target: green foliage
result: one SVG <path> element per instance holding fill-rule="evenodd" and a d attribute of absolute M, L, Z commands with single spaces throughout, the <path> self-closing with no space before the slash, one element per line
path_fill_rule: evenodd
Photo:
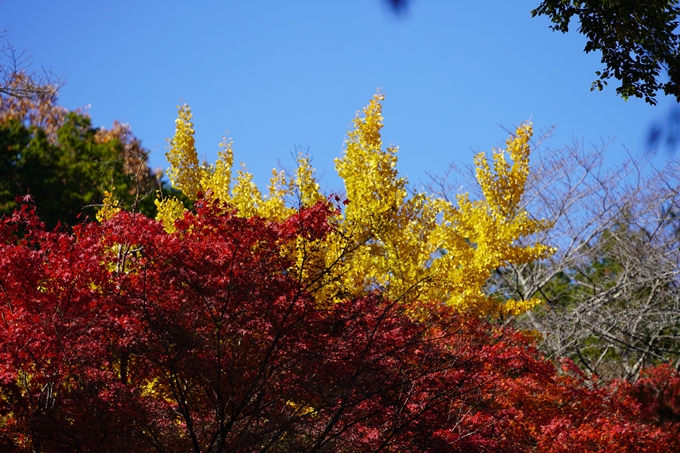
<path fill-rule="evenodd" d="M 116 197 L 127 210 L 132 207 L 148 215 L 155 215 L 156 209 L 152 192 L 158 183 L 146 165 L 139 165 L 135 174 L 131 173 L 126 157 L 126 144 L 119 138 L 100 129 L 93 128 L 87 115 L 75 112 L 66 112 L 60 118 L 55 132 L 35 124 L 37 121 L 6 118 L 0 122 L 0 214 L 10 214 L 16 206 L 15 197 L 30 194 L 35 201 L 40 214 L 49 229 L 59 224 L 72 225 L 86 218 L 95 219 L 96 205 L 102 202 L 105 190 L 114 190 Z M 182 197 L 178 192 L 160 183 L 163 192 Z M 142 154 L 142 161 L 146 159 L 146 154 Z"/>
<path fill-rule="evenodd" d="M 34 126 L 27 126 L 14 120 L 0 126 L 0 149 L 2 156 L 0 171 L 0 206 L 6 215 L 17 206 L 14 201 L 15 196 L 29 194 L 36 200 L 41 214 L 48 227 L 53 227 L 59 222 L 70 224 L 76 223 L 81 213 L 92 216 L 95 210 L 87 206 L 101 201 L 103 190 L 112 186 L 121 191 L 126 191 L 127 181 L 121 177 L 123 173 L 122 164 L 118 158 L 120 145 L 114 142 L 94 143 L 94 132 L 87 117 L 69 112 L 64 123 L 58 130 L 56 143 L 50 143 L 44 130 Z"/>
<path fill-rule="evenodd" d="M 568 32 L 572 18 L 576 16 L 580 23 L 579 32 L 588 37 L 584 52 L 601 51 L 604 69 L 596 72 L 597 78 L 590 89 L 602 90 L 612 76 L 622 83 L 615 91 L 625 99 L 632 97 L 644 98 L 649 104 L 657 104 L 655 97 L 659 90 L 680 100 L 680 61 L 679 57 L 680 41 L 676 32 L 680 10 L 677 0 L 652 0 L 643 2 L 626 0 L 545 0 L 531 12 L 533 16 L 547 15 L 553 23 L 551 27 L 554 31 Z M 669 79 L 664 81 L 666 73 Z"/>

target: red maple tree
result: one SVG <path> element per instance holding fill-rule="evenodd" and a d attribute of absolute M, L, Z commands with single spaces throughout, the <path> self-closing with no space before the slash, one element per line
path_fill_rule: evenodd
<path fill-rule="evenodd" d="M 331 231 L 333 209 L 322 202 L 280 223 L 237 217 L 226 207 L 203 201 L 176 223 L 176 231 L 169 235 L 157 221 L 123 212 L 103 224 L 81 224 L 70 234 L 46 231 L 28 204 L 0 222 L 0 447 L 7 452 L 268 452 L 405 451 L 422 452 L 627 451 L 660 452 L 680 450 L 680 376 L 669 368 L 658 368 L 635 384 L 617 382 L 602 386 L 580 376 L 574 367 L 560 371 L 537 351 L 528 335 L 460 313 L 435 301 L 417 307 L 383 298 L 378 291 L 338 303 L 319 303 L 293 272 L 286 248 L 298 237 L 319 238 Z"/>

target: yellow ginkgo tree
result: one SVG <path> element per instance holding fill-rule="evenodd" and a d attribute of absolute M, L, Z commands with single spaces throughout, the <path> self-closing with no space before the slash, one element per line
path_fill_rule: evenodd
<path fill-rule="evenodd" d="M 517 300 L 501 301 L 485 293 L 484 287 L 492 271 L 511 263 L 520 264 L 547 257 L 553 250 L 541 243 L 521 247 L 517 241 L 549 227 L 549 221 L 532 219 L 520 204 L 529 170 L 531 123 L 522 124 L 508 140 L 506 150 L 494 150 L 491 164 L 483 153 L 476 156 L 477 178 L 484 196 L 481 200 L 471 200 L 466 193 L 458 195 L 457 205 L 425 193 L 408 194 L 407 181 L 397 173 L 397 147 L 383 148 L 381 137 L 383 95 L 378 93 L 354 120 L 354 128 L 348 135 L 343 156 L 335 161 L 336 168 L 345 185 L 345 201 L 333 220 L 333 231 L 320 241 L 298 237 L 297 242 L 282 248 L 282 253 L 295 253 L 295 271 L 324 304 L 377 289 L 392 300 L 438 300 L 467 312 L 494 317 L 520 314 L 536 305 L 537 300 Z M 176 131 L 167 156 L 171 166 L 168 175 L 173 185 L 194 201 L 199 196 L 216 198 L 242 217 L 258 216 L 278 222 L 296 213 L 298 209 L 326 201 L 328 197 L 321 193 L 308 157 L 300 155 L 295 176 L 274 170 L 268 192 L 263 196 L 242 164 L 232 185 L 233 150 L 231 142 L 224 141 L 215 165 L 199 164 L 193 136 L 194 132 L 190 108 L 184 105 L 179 107 Z M 168 231 L 174 230 L 174 221 L 183 214 L 184 207 L 177 199 L 157 199 L 158 217 Z"/>

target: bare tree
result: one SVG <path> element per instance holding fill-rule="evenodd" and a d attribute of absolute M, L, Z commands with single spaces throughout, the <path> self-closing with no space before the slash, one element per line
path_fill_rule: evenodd
<path fill-rule="evenodd" d="M 31 64 L 29 55 L 25 51 L 18 51 L 8 40 L 9 30 L 0 31 L 0 94 L 18 98 L 43 98 L 54 96 L 64 83 L 64 79 L 48 69 L 42 68 L 42 72 L 29 71 Z"/>
<path fill-rule="evenodd" d="M 619 165 L 605 166 L 606 144 L 587 151 L 578 143 L 559 150 L 538 150 L 523 201 L 528 210 L 538 217 L 554 221 L 553 228 L 536 239 L 557 247 L 556 253 L 549 259 L 531 264 L 500 269 L 489 284 L 488 290 L 503 298 L 540 298 L 545 303 L 517 320 L 520 325 L 538 331 L 543 338 L 542 347 L 551 357 L 572 357 L 586 372 L 606 377 L 621 377 L 635 381 L 644 365 L 670 361 L 676 368 L 680 367 L 680 173 L 680 161 L 670 161 L 662 168 L 654 168 L 649 159 L 629 156 Z M 442 177 L 433 177 L 429 188 L 445 195 L 453 192 L 447 179 L 453 170 Z M 457 173 L 470 178 L 469 170 Z"/>

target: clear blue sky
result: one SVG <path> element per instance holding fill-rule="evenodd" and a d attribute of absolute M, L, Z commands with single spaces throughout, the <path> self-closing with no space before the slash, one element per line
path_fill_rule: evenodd
<path fill-rule="evenodd" d="M 457 2 L 445 0 L 413 0 L 409 13 L 400 18 L 391 13 L 382 0 L 216 0 L 178 1 L 6 0 L 0 4 L 0 29 L 9 27 L 11 44 L 32 56 L 33 70 L 45 66 L 64 76 L 67 82 L 60 94 L 60 103 L 71 109 L 87 105 L 95 126 L 110 126 L 115 119 L 130 123 L 134 132 L 152 152 L 151 165 L 165 168 L 166 138 L 173 136 L 177 105 L 182 98 L 194 111 L 198 153 L 213 162 L 226 128 L 234 142 L 236 160 L 246 162 L 261 187 L 265 185 L 273 166 L 293 166 L 291 155 L 298 149 L 309 150 L 326 188 L 339 188 L 332 160 L 341 155 L 345 133 L 357 111 L 365 105 L 378 87 L 386 94 L 384 142 L 399 145 L 399 169 L 413 184 L 426 179 L 426 172 L 439 173 L 451 162 L 470 163 L 473 152 L 502 145 L 507 135 L 500 126 L 512 127 L 530 118 L 538 130 L 557 126 L 549 145 L 556 148 L 578 139 L 587 145 L 615 138 L 610 150 L 613 160 L 627 148 L 634 153 L 644 152 L 646 135 L 653 121 L 662 119 L 674 102 L 665 97 L 656 108 L 636 99 L 625 102 L 615 95 L 616 80 L 604 92 L 588 92 L 601 56 L 582 52 L 586 40 L 575 32 L 565 35 L 550 31 L 547 18 L 531 18 L 530 12 L 540 0 Z"/>

